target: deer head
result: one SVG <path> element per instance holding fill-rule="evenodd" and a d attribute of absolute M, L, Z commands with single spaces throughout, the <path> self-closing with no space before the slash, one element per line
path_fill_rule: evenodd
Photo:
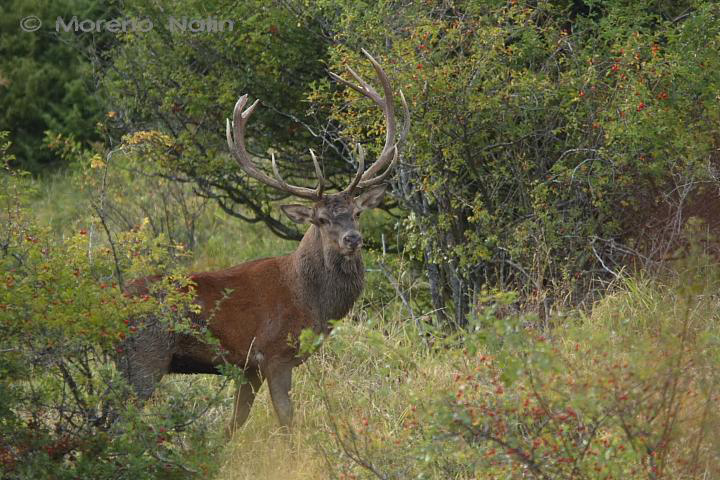
<path fill-rule="evenodd" d="M 226 132 L 228 145 L 239 165 L 250 177 L 276 189 L 313 202 L 313 206 L 295 205 L 284 205 L 280 208 L 294 223 L 309 223 L 319 231 L 326 256 L 331 253 L 352 257 L 359 253 L 363 240 L 359 228 L 358 220 L 361 212 L 379 205 L 385 193 L 385 186 L 383 182 L 392 170 L 398 159 L 398 146 L 403 143 L 409 130 L 409 109 L 401 90 L 400 97 L 404 112 L 404 126 L 396 141 L 395 107 L 393 93 L 387 76 L 375 59 L 367 51 L 362 51 L 373 65 L 383 90 L 383 97 L 348 66 L 347 71 L 357 80 L 358 85 L 348 82 L 337 75 L 330 73 L 333 78 L 367 97 L 383 110 L 386 124 L 386 137 L 384 147 L 377 160 L 365 171 L 365 152 L 358 143 L 357 150 L 357 171 L 349 185 L 339 193 L 330 194 L 324 193 L 324 178 L 314 151 L 310 150 L 318 183 L 316 189 L 290 185 L 280 175 L 274 155 L 271 155 L 274 178 L 259 170 L 252 161 L 245 147 L 244 139 L 246 123 L 258 104 L 259 100 L 243 111 L 247 101 L 247 95 L 241 96 L 235 105 L 232 123 L 228 118 Z"/>

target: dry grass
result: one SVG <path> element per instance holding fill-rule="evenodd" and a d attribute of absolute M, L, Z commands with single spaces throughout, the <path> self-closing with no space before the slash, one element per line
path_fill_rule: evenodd
<path fill-rule="evenodd" d="M 266 389 L 258 396 L 249 421 L 228 446 L 217 480 L 246 479 L 377 478 L 370 470 L 374 467 L 391 478 L 413 478 L 423 471 L 430 478 L 485 478 L 512 473 L 509 478 L 536 478 L 518 473 L 506 459 L 489 467 L 481 462 L 486 451 L 453 435 L 437 434 L 450 426 L 434 413 L 458 388 L 456 372 L 474 372 L 479 353 L 470 354 L 458 342 L 441 349 L 427 349 L 409 323 L 387 319 L 369 323 L 343 323 L 306 365 L 297 369 L 293 392 L 296 408 L 296 425 L 291 446 L 280 436 Z M 694 343 L 677 352 L 690 352 L 693 366 L 680 372 L 672 368 L 673 362 L 660 361 L 660 355 L 675 355 L 674 333 L 683 317 L 682 296 L 674 297 L 669 290 L 630 281 L 626 289 L 610 296 L 589 315 L 580 315 L 552 334 L 553 356 L 572 368 L 564 372 L 538 370 L 537 375 L 546 375 L 548 389 L 537 394 L 562 405 L 587 405 L 588 413 L 596 411 L 591 399 L 606 403 L 607 413 L 637 430 L 627 433 L 611 422 L 605 424 L 603 438 L 613 444 L 635 445 L 636 453 L 614 458 L 615 470 L 626 472 L 630 478 L 652 478 L 645 448 L 663 448 L 663 441 L 672 445 L 664 454 L 660 478 L 699 478 L 717 471 L 716 439 L 717 414 L 707 408 L 707 401 L 718 401 L 716 388 L 706 383 L 716 375 L 695 369 L 706 350 L 694 352 Z M 692 321 L 710 336 L 717 320 L 715 299 L 700 295 L 702 307 L 693 304 Z M 480 404 L 493 397 L 495 389 L 473 374 L 470 384 L 478 383 L 477 399 L 468 394 L 467 400 Z M 505 398 L 530 391 L 525 378 L 506 388 Z M 662 434 L 663 416 L 673 416 L 676 427 L 669 434 Z M 622 363 L 633 376 L 626 384 L 613 371 Z M 675 403 L 664 401 L 672 382 L 677 382 Z M 628 388 L 628 401 L 618 397 L 614 390 Z M 661 412 L 658 418 L 650 419 L 650 404 Z M 370 463 L 371 468 L 349 458 L 353 454 Z M 434 459 L 456 456 L 445 465 Z M 647 429 L 651 436 L 646 438 L 635 432 Z M 590 391 L 577 391 L 580 384 L 589 385 Z M 423 455 L 430 455 L 433 461 L 424 464 Z"/>
<path fill-rule="evenodd" d="M 249 420 L 236 434 L 227 448 L 225 461 L 216 480 L 265 479 L 316 479 L 339 475 L 335 470 L 342 461 L 333 457 L 337 452 L 332 451 L 334 429 L 351 428 L 361 433 L 368 420 L 377 436 L 394 436 L 399 433 L 412 406 L 430 398 L 434 392 L 452 384 L 452 374 L 437 357 L 423 355 L 418 351 L 412 352 L 408 328 L 396 328 L 389 336 L 381 337 L 377 334 L 377 327 L 366 324 L 345 324 L 337 328 L 321 349 L 307 363 L 296 370 L 292 392 L 295 408 L 295 426 L 290 443 L 278 430 L 278 426 L 266 387 L 262 388 L 255 402 Z"/>

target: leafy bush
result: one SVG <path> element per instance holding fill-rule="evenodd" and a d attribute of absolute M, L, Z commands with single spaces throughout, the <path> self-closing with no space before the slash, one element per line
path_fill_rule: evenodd
<path fill-rule="evenodd" d="M 629 279 L 588 314 L 576 316 L 564 326 L 544 335 L 530 327 L 536 320 L 524 317 L 498 319 L 493 309 L 483 312 L 482 324 L 439 342 L 422 356 L 412 335 L 397 345 L 397 331 L 386 338 L 365 334 L 362 342 L 357 342 L 358 332 L 341 333 L 330 343 L 341 364 L 318 377 L 328 418 L 315 440 L 335 478 L 537 478 L 541 479 L 600 478 L 712 478 L 720 474 L 716 434 L 720 421 L 715 404 L 719 394 L 716 364 L 720 354 L 716 295 L 720 270 L 706 258 L 696 254 L 677 268 L 678 277 L 661 280 Z M 342 368 L 344 356 L 355 360 L 347 365 L 373 374 L 360 378 Z M 341 406 L 347 395 L 355 400 L 351 412 Z"/>
<path fill-rule="evenodd" d="M 269 229 L 284 238 L 300 239 L 296 225 L 282 222 L 269 203 L 284 195 L 249 180 L 229 157 L 224 133 L 225 122 L 239 96 L 246 93 L 262 102 L 248 127 L 248 147 L 261 164 L 268 166 L 271 148 L 276 155 L 287 179 L 312 178 L 314 172 L 307 147 L 332 150 L 332 146 L 313 139 L 326 127 L 324 118 L 316 119 L 305 110 L 304 95 L 309 85 L 324 74 L 322 62 L 325 46 L 315 26 L 299 20 L 293 12 L 276 3 L 259 1 L 237 2 L 226 0 L 176 0 L 161 6 L 154 1 L 134 0 L 125 3 L 123 11 L 126 15 L 152 19 L 156 28 L 144 34 L 123 36 L 113 54 L 113 65 L 105 72 L 104 83 L 114 115 L 110 122 L 111 132 L 123 134 L 149 130 L 160 130 L 171 140 L 164 152 L 164 174 L 193 184 L 202 195 L 213 199 L 229 214 L 250 222 L 264 221 Z M 226 31 L 195 35 L 165 28 L 169 17 L 207 18 L 208 12 L 215 18 L 235 21 L 233 28 Z M 342 163 L 328 171 L 328 175 L 348 169 Z"/>
<path fill-rule="evenodd" d="M 305 14 L 332 28 L 331 69 L 339 70 L 346 64 L 372 75 L 359 54 L 360 46 L 375 52 L 410 102 L 413 126 L 393 191 L 408 214 L 403 221 L 405 246 L 427 273 L 433 305 L 443 324 L 446 310 L 457 325 L 463 325 L 476 307 L 483 288 L 516 290 L 521 307 L 535 309 L 543 320 L 555 301 L 576 303 L 591 297 L 598 280 L 611 277 L 633 260 L 651 266 L 674 249 L 686 219 L 695 214 L 716 225 L 710 206 L 717 204 L 717 196 L 706 189 L 715 177 L 718 144 L 713 126 L 720 115 L 714 86 L 720 83 L 718 57 L 712 53 L 720 40 L 718 6 L 713 2 L 632 2 L 607 0 L 598 2 L 454 2 L 450 4 L 387 2 L 364 5 L 323 1 Z M 380 130 L 378 121 L 350 89 L 340 92 L 318 83 L 315 100 L 334 106 L 334 119 L 345 126 L 344 136 L 373 140 Z"/>
<path fill-rule="evenodd" d="M 0 470 L 5 478 L 157 478 L 181 478 L 212 468 L 206 464 L 208 443 L 208 425 L 198 419 L 219 397 L 198 405 L 179 391 L 146 409 L 128 404 L 131 393 L 114 365 L 114 359 L 123 353 L 123 340 L 137 332 L 136 323 L 149 316 L 164 321 L 167 328 L 183 328 L 176 312 L 186 307 L 190 296 L 177 291 L 177 284 L 183 285 L 182 276 L 169 276 L 163 287 L 165 295 L 137 297 L 124 295 L 118 281 L 120 271 L 131 277 L 170 269 L 164 238 L 150 236 L 146 224 L 118 236 L 111 245 L 95 244 L 85 228 L 57 239 L 47 227 L 36 224 L 25 208 L 31 181 L 16 171 L 7 169 L 7 142 L 0 151 L 6 164 L 2 174 L 0 248 L 0 330 L 3 342 L 0 358 L 2 406 L 0 410 Z"/>
<path fill-rule="evenodd" d="M 14 165 L 38 175 L 52 167 L 65 166 L 43 143 L 45 131 L 51 131 L 72 137 L 86 147 L 101 139 L 94 126 L 103 116 L 103 101 L 96 90 L 93 63 L 104 56 L 113 42 L 112 36 L 104 32 L 77 33 L 73 32 L 58 34 L 53 30 L 58 16 L 68 20 L 74 15 L 81 19 L 111 18 L 118 13 L 111 2 L 97 2 L 86 0 L 60 0 L 52 2 L 33 0 L 8 0 L 0 6 L 0 123 L 0 131 L 9 130 L 13 141 Z M 37 16 L 44 24 L 37 32 L 25 32 L 20 27 L 20 20 L 30 15 Z"/>

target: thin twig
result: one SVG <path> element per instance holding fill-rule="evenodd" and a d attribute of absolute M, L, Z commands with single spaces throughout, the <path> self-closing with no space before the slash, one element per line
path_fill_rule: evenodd
<path fill-rule="evenodd" d="M 121 290 L 124 290 L 124 282 L 121 270 L 116 247 L 109 228 L 106 222 L 104 209 L 107 180 L 107 175 L 112 155 L 121 150 L 122 146 L 107 153 L 101 189 L 99 205 L 92 205 L 96 212 L 105 231 L 109 241 L 113 255 L 116 275 L 118 280 L 118 284 Z"/>
<path fill-rule="evenodd" d="M 410 314 L 414 324 L 419 327 L 419 325 L 413 309 L 409 302 L 409 301 L 405 294 L 401 289 L 398 281 L 392 274 L 382 259 L 377 262 L 380 270 L 386 277 L 391 285 L 392 285 L 403 304 Z M 383 258 L 385 257 L 386 251 L 385 236 L 383 232 L 381 236 Z"/>

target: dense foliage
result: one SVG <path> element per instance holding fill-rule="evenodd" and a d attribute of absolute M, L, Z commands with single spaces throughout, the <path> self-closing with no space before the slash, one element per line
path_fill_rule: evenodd
<path fill-rule="evenodd" d="M 114 53 L 112 67 L 105 78 L 110 106 L 114 111 L 110 127 L 119 132 L 155 129 L 169 135 L 169 144 L 160 146 L 166 173 L 182 181 L 194 181 L 202 194 L 215 199 L 227 213 L 251 222 L 264 221 L 273 232 L 284 237 L 299 239 L 300 235 L 295 227 L 281 223 L 268 202 L 278 199 L 278 192 L 260 186 L 239 172 L 236 164 L 228 158 L 224 132 L 225 122 L 239 96 L 246 93 L 262 102 L 248 127 L 248 149 L 269 167 L 269 151 L 275 151 L 287 179 L 307 178 L 312 170 L 308 147 L 321 151 L 335 146 L 322 144 L 323 118 L 315 119 L 306 112 L 305 97 L 313 82 L 324 76 L 322 61 L 326 46 L 319 38 L 320 33 L 282 6 L 260 1 L 237 2 L 225 0 L 205 1 L 175 1 L 161 5 L 154 1 L 133 0 L 126 3 L 126 14 L 153 19 L 154 29 L 146 34 L 125 36 Z M 169 17 L 206 18 L 208 10 L 218 20 L 231 19 L 235 24 L 226 30 L 195 35 L 166 28 Z"/>
<path fill-rule="evenodd" d="M 15 166 L 36 173 L 58 166 L 58 159 L 44 144 L 45 133 L 49 131 L 71 136 L 87 147 L 90 142 L 101 140 L 95 125 L 102 117 L 104 105 L 97 91 L 94 65 L 101 59 L 114 41 L 111 35 L 101 32 L 56 32 L 54 27 L 57 16 L 68 19 L 75 15 L 81 18 L 104 18 L 118 13 L 112 6 L 115 2 L 96 2 L 89 0 L 64 0 L 49 2 L 42 0 L 9 0 L 0 5 L 0 131 L 10 130 Z M 31 15 L 38 17 L 44 24 L 38 32 L 25 32 L 19 27 L 21 19 Z"/>
<path fill-rule="evenodd" d="M 465 323 L 484 288 L 517 289 L 523 308 L 536 308 L 544 319 L 554 303 L 582 302 L 604 278 L 611 278 L 632 260 L 648 266 L 674 249 L 686 218 L 696 214 L 714 223 L 708 204 L 715 198 L 706 188 L 714 180 L 716 155 L 718 57 L 712 53 L 718 41 L 718 7 L 711 2 L 570 2 L 455 2 L 450 4 L 383 2 L 367 5 L 332 1 L 307 5 L 295 2 L 263 7 L 249 3 L 231 12 L 244 19 L 231 35 L 181 36 L 159 31 L 126 39 L 118 50 L 109 89 L 119 93 L 117 104 L 132 127 L 146 121 L 171 135 L 164 161 L 169 174 L 197 182 L 204 195 L 216 198 L 225 210 L 250 221 L 264 220 L 275 233 L 297 239 L 297 232 L 271 212 L 272 193 L 251 188 L 225 156 L 225 145 L 218 131 L 235 97 L 246 90 L 272 108 L 259 111 L 251 125 L 251 146 L 261 158 L 277 151 L 291 179 L 309 178 L 311 169 L 299 159 L 304 149 L 323 141 L 330 178 L 349 169 L 347 145 L 360 140 L 379 148 L 382 135 L 382 116 L 353 92 L 333 85 L 319 67 L 327 55 L 330 70 L 339 71 L 351 64 L 369 79 L 374 74 L 359 53 L 361 46 L 375 53 L 411 102 L 413 126 L 393 192 L 406 218 L 400 226 L 403 247 L 414 257 L 429 279 L 431 303 L 441 322 L 452 317 L 457 326 Z M 138 1 L 130 9 L 140 15 L 160 15 L 150 6 Z M 193 2 L 179 2 L 175 7 L 197 13 Z M 218 16 L 231 11 L 229 5 L 217 4 Z M 296 123 L 278 124 L 283 115 L 292 116 Z M 306 96 L 313 102 L 310 110 L 300 104 Z M 174 52 L 158 58 L 153 51 Z"/>
<path fill-rule="evenodd" d="M 190 450 L 200 455 L 208 445 L 206 426 L 201 422 L 188 429 L 213 401 L 199 407 L 186 404 L 193 398 L 176 394 L 145 412 L 128 402 L 133 395 L 115 367 L 114 358 L 124 353 L 122 340 L 137 333 L 139 324 L 149 319 L 167 322 L 167 328 L 182 328 L 183 322 L 175 312 L 182 310 L 190 298 L 175 287 L 184 277 L 170 275 L 167 282 L 159 286 L 155 296 L 132 297 L 124 295 L 117 279 L 139 277 L 152 272 L 171 273 L 171 265 L 163 236 L 151 236 L 147 223 L 118 235 L 111 244 L 100 241 L 98 218 L 86 228 L 66 232 L 58 239 L 48 227 L 37 223 L 27 209 L 33 183 L 15 170 L 9 170 L 8 142 L 5 134 L 0 136 L 2 165 L 0 199 L 0 329 L 3 344 L 0 353 L 0 470 L 3 478 L 158 478 L 181 478 L 189 473 L 211 470 L 205 463 L 207 452 L 194 463 Z"/>
<path fill-rule="evenodd" d="M 696 214 L 712 225 L 715 196 L 708 188 L 716 173 L 718 56 L 718 10 L 714 2 L 602 1 L 402 3 L 382 2 L 365 5 L 349 2 L 202 2 L 178 0 L 162 6 L 148 0 L 132 0 L 117 8 L 125 18 L 151 18 L 154 28 L 146 33 L 121 33 L 105 44 L 98 71 L 108 114 L 102 133 L 118 141 L 120 134 L 154 130 L 165 137 L 147 158 L 164 169 L 159 173 L 182 183 L 193 183 L 202 196 L 214 199 L 228 213 L 250 222 L 263 221 L 275 234 L 296 240 L 301 234 L 272 208 L 279 194 L 246 179 L 229 158 L 221 130 L 237 96 L 246 92 L 263 102 L 249 126 L 249 147 L 267 170 L 270 153 L 277 153 L 286 178 L 300 182 L 312 179 L 307 147 L 321 151 L 327 176 L 338 185 L 352 169 L 351 145 L 356 141 L 379 145 L 382 116 L 353 92 L 331 83 L 324 69 L 339 71 L 351 64 L 368 78 L 374 76 L 359 54 L 361 46 L 375 53 L 410 100 L 413 124 L 394 191 L 403 220 L 389 247 L 406 248 L 429 281 L 430 301 L 441 322 L 448 318 L 463 325 L 485 288 L 518 290 L 522 308 L 534 308 L 544 317 L 556 303 L 582 303 L 599 283 L 636 261 L 648 266 L 675 249 L 686 218 Z M 167 28 L 168 17 L 206 18 L 210 11 L 214 19 L 235 21 L 228 30 L 192 34 Z M 66 121 L 49 129 L 80 141 L 93 131 Z M 17 110 L 36 118 L 43 117 L 18 104 Z M 110 2 L 96 16 L 114 13 Z M 84 122 L 93 117 L 78 111 Z"/>
<path fill-rule="evenodd" d="M 497 305 L 481 311 L 479 321 L 456 336 L 437 341 L 431 353 L 423 353 L 413 328 L 381 336 L 361 326 L 343 326 L 336 334 L 322 367 L 314 371 L 312 387 L 323 392 L 316 405 L 328 414 L 322 422 L 310 418 L 313 438 L 334 478 L 583 479 L 670 479 L 713 478 L 720 474 L 717 432 L 720 420 L 715 404 L 718 398 L 718 323 L 716 291 L 718 268 L 700 255 L 674 266 L 678 275 L 662 280 L 632 279 L 595 306 L 591 315 L 568 318 L 564 326 L 543 333 L 532 326 L 537 318 L 499 316 Z"/>
<path fill-rule="evenodd" d="M 0 9 L 0 131 L 0 212 L 0 475 L 4 478 L 261 478 L 619 478 L 713 478 L 720 474 L 718 432 L 718 270 L 706 253 L 716 251 L 720 106 L 720 6 L 709 0 L 380 1 L 140 0 L 63 2 L 6 2 Z M 242 175 L 228 153 L 223 128 L 240 93 L 262 101 L 249 125 L 247 143 L 260 168 L 269 172 L 273 152 L 286 179 L 309 186 L 315 180 L 307 148 L 319 151 L 329 183 L 343 184 L 355 167 L 350 144 L 364 143 L 371 159 L 382 147 L 385 126 L 376 106 L 327 77 L 350 66 L 371 82 L 375 75 L 360 49 L 371 51 L 410 103 L 412 127 L 398 166 L 386 212 L 362 219 L 369 251 L 366 294 L 345 325 L 337 327 L 294 382 L 298 427 L 290 447 L 270 434 L 276 423 L 269 407 L 258 408 L 236 442 L 220 440 L 231 400 L 224 387 L 237 372 L 216 379 L 169 377 L 149 404 L 137 405 L 114 362 L 143 319 L 160 319 L 171 329 L 188 331 L 185 271 L 217 268 L 292 249 L 302 232 L 282 218 L 276 206 L 284 196 Z M 146 33 L 18 31 L 19 19 L 31 13 L 46 22 L 56 16 L 150 18 L 155 28 Z M 230 30 L 192 33 L 167 29 L 168 16 L 234 20 Z M 129 297 L 122 293 L 125 282 L 154 273 L 166 275 L 155 296 Z M 302 337 L 313 351 L 323 342 L 310 331 Z M 61 176 L 46 175 L 50 163 L 68 167 Z M 682 262 L 661 262 L 691 252 Z"/>
<path fill-rule="evenodd" d="M 482 290 L 491 286 L 516 290 L 544 316 L 555 299 L 582 301 L 598 278 L 611 277 L 633 257 L 647 264 L 674 249 L 684 220 L 692 214 L 714 222 L 708 204 L 718 197 L 705 190 L 715 177 L 718 145 L 717 126 L 720 113 L 716 95 L 720 78 L 719 57 L 713 53 L 720 40 L 717 4 L 707 2 L 604 2 L 455 2 L 441 5 L 382 2 L 372 6 L 335 8 L 331 1 L 316 15 L 331 15 L 336 29 L 331 65 L 362 65 L 359 46 L 378 52 L 411 102 L 413 128 L 394 191 L 410 215 L 404 224 L 408 246 L 428 271 L 434 307 L 440 311 L 454 304 L 456 323 L 463 324 Z M 377 122 L 355 101 L 352 115 L 342 114 L 347 96 L 335 95 L 336 118 L 346 125 L 345 135 L 373 134 Z"/>

